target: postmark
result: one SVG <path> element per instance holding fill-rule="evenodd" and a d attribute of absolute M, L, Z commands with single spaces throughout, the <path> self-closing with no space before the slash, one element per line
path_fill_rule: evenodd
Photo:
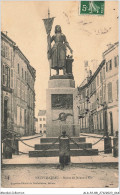
<path fill-rule="evenodd" d="M 95 15 L 104 15 L 104 10 L 105 2 L 103 1 L 81 1 L 80 4 L 80 14 Z"/>

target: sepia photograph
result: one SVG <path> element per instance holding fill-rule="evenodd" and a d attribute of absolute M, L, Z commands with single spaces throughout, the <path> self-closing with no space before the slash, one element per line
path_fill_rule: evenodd
<path fill-rule="evenodd" d="M 114 1 L 1 1 L 1 188 L 4 190 L 11 189 L 32 188 L 83 188 L 88 189 L 103 188 L 109 191 L 109 189 L 116 189 L 117 195 L 119 184 L 119 152 L 118 148 L 119 142 L 119 41 L 119 1 Z"/>

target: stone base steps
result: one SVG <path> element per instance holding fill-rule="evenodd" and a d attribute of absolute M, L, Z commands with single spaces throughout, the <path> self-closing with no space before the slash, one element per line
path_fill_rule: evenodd
<path fill-rule="evenodd" d="M 59 156 L 59 150 L 57 149 L 53 149 L 55 150 L 51 150 L 43 151 L 44 150 L 29 151 L 29 157 L 54 157 Z M 70 152 L 70 156 L 94 156 L 98 155 L 98 150 L 96 149 L 71 149 Z"/>
<path fill-rule="evenodd" d="M 41 138 L 40 140 L 40 143 L 53 143 L 54 142 L 59 138 L 55 137 L 49 137 L 45 138 Z M 72 139 L 76 142 L 86 142 L 86 138 L 84 137 L 71 137 L 71 139 Z M 72 142 L 71 140 L 70 142 Z M 57 140 L 57 142 L 58 142 L 58 141 Z"/>
<path fill-rule="evenodd" d="M 59 143 L 55 143 L 54 145 L 51 143 L 42 143 L 40 144 L 35 144 L 35 150 L 44 150 L 50 147 L 50 149 L 59 149 Z M 81 143 L 73 144 L 75 143 L 70 143 L 70 149 L 85 149 L 90 148 L 88 149 L 92 148 L 92 144 L 90 143 Z"/>
<path fill-rule="evenodd" d="M 40 144 L 35 144 L 35 150 L 33 151 L 29 151 L 29 157 L 55 157 L 59 156 L 59 140 L 57 140 L 57 137 L 49 137 L 45 138 L 41 138 L 40 140 Z M 90 143 L 86 143 L 86 138 L 84 137 L 72 137 L 71 140 L 72 138 L 74 142 L 70 141 L 70 156 L 93 156 L 98 155 L 98 150 L 96 149 L 92 149 L 92 144 Z M 79 148 L 78 146 L 79 144 Z"/>

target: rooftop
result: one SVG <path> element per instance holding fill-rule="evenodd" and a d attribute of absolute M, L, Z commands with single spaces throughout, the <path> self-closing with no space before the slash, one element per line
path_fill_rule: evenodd
<path fill-rule="evenodd" d="M 105 55 L 117 46 L 119 45 L 119 42 L 115 42 L 114 44 L 110 44 L 108 45 L 108 49 L 103 52 L 103 57 Z"/>
<path fill-rule="evenodd" d="M 16 43 L 4 33 L 1 31 L 1 36 L 5 38 L 5 39 L 9 41 L 14 45 L 16 45 Z"/>

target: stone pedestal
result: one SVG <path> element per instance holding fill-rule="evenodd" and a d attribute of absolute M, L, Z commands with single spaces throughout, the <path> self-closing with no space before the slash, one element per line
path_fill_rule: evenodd
<path fill-rule="evenodd" d="M 46 111 L 47 109 L 46 117 L 46 121 L 47 129 L 46 134 L 47 132 L 47 137 L 56 137 L 60 136 L 63 129 L 67 131 L 65 132 L 70 136 L 75 137 L 79 136 L 79 130 L 78 121 L 77 112 L 75 104 L 75 98 L 77 90 L 75 88 L 75 82 L 72 78 L 64 76 L 55 76 L 55 78 L 53 78 L 48 82 L 48 86 L 46 100 L 47 98 Z M 68 115 L 66 121 L 64 121 L 56 120 L 59 118 L 60 114 L 60 113 L 64 113 Z"/>

